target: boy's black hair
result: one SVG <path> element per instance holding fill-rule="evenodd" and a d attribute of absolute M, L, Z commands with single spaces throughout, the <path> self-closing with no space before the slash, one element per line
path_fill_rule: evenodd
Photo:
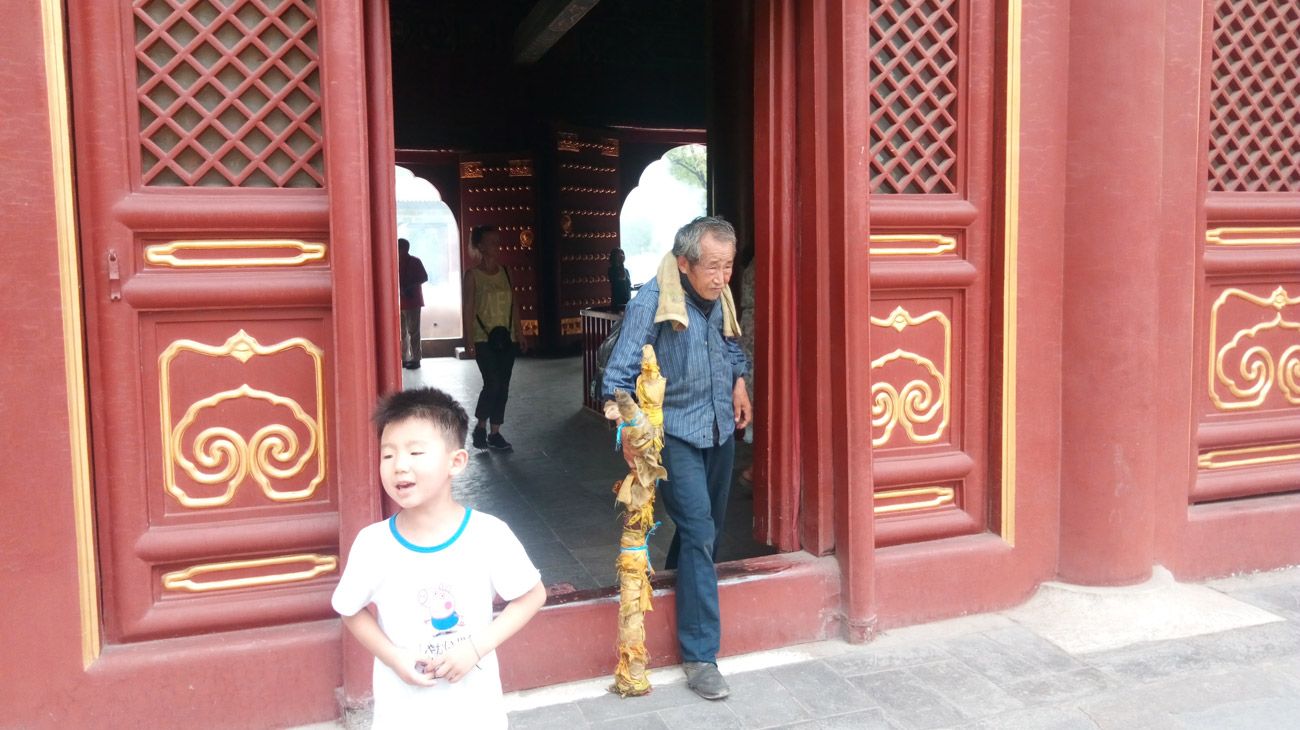
<path fill-rule="evenodd" d="M 426 387 L 395 392 L 381 398 L 374 412 L 373 421 L 381 437 L 386 426 L 413 418 L 428 420 L 440 433 L 449 447 L 456 449 L 463 448 L 466 440 L 469 418 L 461 404 L 448 394 L 438 389 Z"/>
<path fill-rule="evenodd" d="M 499 227 L 495 225 L 481 225 L 475 226 L 471 229 L 470 241 L 473 247 L 477 249 L 480 245 L 487 233 L 499 231 Z"/>

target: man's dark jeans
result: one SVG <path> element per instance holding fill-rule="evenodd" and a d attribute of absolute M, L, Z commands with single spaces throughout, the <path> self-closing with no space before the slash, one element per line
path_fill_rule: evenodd
<path fill-rule="evenodd" d="M 659 485 L 659 494 L 676 530 L 666 561 L 666 568 L 677 570 L 676 597 L 678 636 L 683 662 L 715 662 L 720 645 L 721 632 L 717 580 L 714 562 L 722 534 L 734 460 L 735 441 L 730 436 L 719 446 L 701 449 L 666 434 L 662 461 L 670 477 Z"/>

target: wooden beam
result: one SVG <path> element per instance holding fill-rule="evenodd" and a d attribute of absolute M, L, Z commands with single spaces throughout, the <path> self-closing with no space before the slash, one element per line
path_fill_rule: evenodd
<path fill-rule="evenodd" d="M 598 0 L 539 0 L 516 30 L 514 42 L 514 62 L 520 64 L 528 64 L 535 63 L 552 47 L 589 11 L 597 4 Z"/>

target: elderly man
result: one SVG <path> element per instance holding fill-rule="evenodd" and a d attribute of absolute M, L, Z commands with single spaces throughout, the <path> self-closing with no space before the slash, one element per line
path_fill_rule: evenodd
<path fill-rule="evenodd" d="M 733 466 L 735 430 L 746 428 L 753 414 L 743 378 L 748 364 L 737 338 L 740 333 L 728 288 L 736 251 L 736 234 L 731 224 L 719 217 L 700 217 L 678 230 L 670 258 L 666 258 L 656 278 L 644 284 L 627 307 L 620 334 L 604 375 L 604 397 L 611 400 L 616 389 L 633 392 L 643 344 L 654 345 L 667 386 L 664 402 L 665 446 L 662 457 L 669 477 L 658 489 L 676 529 L 665 566 L 677 570 L 676 599 L 678 638 L 689 687 L 707 700 L 725 698 L 730 691 L 716 664 L 721 632 L 715 559 L 722 532 Z"/>

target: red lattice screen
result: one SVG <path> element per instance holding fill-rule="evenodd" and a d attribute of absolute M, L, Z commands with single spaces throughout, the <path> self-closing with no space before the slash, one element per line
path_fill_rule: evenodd
<path fill-rule="evenodd" d="M 134 0 L 142 181 L 147 186 L 322 187 L 324 183 L 321 126 L 321 101 L 315 0 Z"/>
<path fill-rule="evenodd" d="M 959 65 L 958 30 L 958 0 L 875 0 L 871 5 L 870 117 L 871 121 L 871 181 L 873 193 L 953 193 L 956 189 Z"/>
<path fill-rule="evenodd" d="M 1221 0 L 1216 3 L 1212 70 L 1209 178 L 1212 190 L 1230 192 L 1300 192 L 1300 103 L 1297 99 L 1300 89 L 1300 6 L 1293 0 L 1281 2 L 1274 0 Z"/>

